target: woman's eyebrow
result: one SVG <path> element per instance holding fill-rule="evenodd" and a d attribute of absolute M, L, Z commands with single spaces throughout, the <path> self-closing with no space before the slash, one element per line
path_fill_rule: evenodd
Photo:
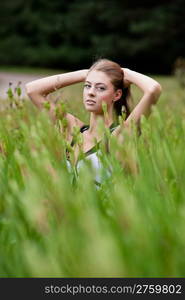
<path fill-rule="evenodd" d="M 97 82 L 99 83 L 95 83 L 95 85 L 102 85 L 106 86 L 106 84 L 101 82 Z M 84 81 L 87 83 L 92 84 L 90 81 Z"/>

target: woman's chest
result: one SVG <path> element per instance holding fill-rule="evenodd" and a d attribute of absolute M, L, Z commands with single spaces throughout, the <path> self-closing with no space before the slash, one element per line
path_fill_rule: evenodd
<path fill-rule="evenodd" d="M 73 148 L 74 152 L 74 159 L 76 163 L 78 159 L 80 154 L 84 155 L 85 154 L 89 153 L 92 150 L 98 147 L 99 142 L 101 141 L 101 138 L 99 137 L 88 135 L 83 133 L 79 142 L 75 144 Z"/>

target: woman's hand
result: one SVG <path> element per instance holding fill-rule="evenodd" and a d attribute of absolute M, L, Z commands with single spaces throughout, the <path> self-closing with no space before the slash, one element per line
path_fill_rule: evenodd
<path fill-rule="evenodd" d="M 123 79 L 124 77 L 123 82 L 125 88 L 131 87 L 130 86 L 132 82 L 129 80 L 129 75 L 128 75 L 130 70 L 127 68 L 122 68 L 122 70 L 124 75 Z"/>

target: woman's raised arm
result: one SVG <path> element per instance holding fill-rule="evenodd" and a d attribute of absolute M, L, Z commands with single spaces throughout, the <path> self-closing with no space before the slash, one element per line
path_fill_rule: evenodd
<path fill-rule="evenodd" d="M 128 135 L 132 134 L 132 129 L 131 125 L 132 121 L 139 127 L 140 120 L 142 115 L 148 116 L 151 111 L 151 106 L 156 103 L 161 93 L 161 87 L 159 83 L 153 79 L 147 76 L 129 69 L 124 69 L 124 82 L 125 86 L 130 86 L 130 84 L 135 84 L 143 93 L 143 95 L 139 102 L 135 107 L 123 124 L 119 126 L 115 129 L 113 133 L 118 139 L 121 144 L 125 141 L 122 134 L 125 128 Z M 125 147 L 124 162 L 123 161 L 123 157 L 120 157 L 120 152 L 116 153 L 118 159 L 120 159 L 124 167 L 125 168 L 135 175 L 138 173 L 138 166 L 133 153 L 132 149 Z"/>
<path fill-rule="evenodd" d="M 88 70 L 83 69 L 85 70 L 82 70 L 71 72 L 55 75 L 47 77 L 30 82 L 26 84 L 26 91 L 28 95 L 34 104 L 40 109 L 44 108 L 43 107 L 44 102 L 46 101 L 46 97 L 49 93 L 53 92 L 58 89 L 77 83 L 84 81 L 87 75 Z M 67 113 L 66 112 L 65 117 L 67 121 L 68 137 L 70 141 L 71 137 L 71 134 L 74 126 L 78 126 L 80 127 L 84 125 L 84 123 L 76 117 L 71 114 Z M 49 114 L 52 120 L 55 121 L 56 119 L 55 108 L 55 104 L 51 102 L 50 107 Z"/>
<path fill-rule="evenodd" d="M 33 102 L 38 108 L 42 108 L 42 104 L 46 99 L 45 97 L 50 93 L 60 88 L 84 81 L 86 77 L 88 70 L 83 69 L 85 70 L 82 70 L 55 75 L 47 77 L 30 82 L 26 84 L 26 92 Z"/>
<path fill-rule="evenodd" d="M 151 110 L 151 106 L 155 104 L 157 101 L 161 93 L 162 88 L 160 84 L 155 80 L 150 77 L 126 68 L 123 69 L 124 73 L 124 82 L 129 85 L 130 84 L 134 84 L 141 90 L 142 90 L 143 94 L 142 98 L 133 110 L 124 123 L 126 127 L 129 125 L 131 120 L 133 120 L 135 124 L 139 124 L 140 119 L 142 115 L 148 116 L 150 114 Z"/>

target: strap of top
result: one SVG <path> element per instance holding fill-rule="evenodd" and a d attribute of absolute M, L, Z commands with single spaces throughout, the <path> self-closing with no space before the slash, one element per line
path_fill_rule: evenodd
<path fill-rule="evenodd" d="M 83 133 L 84 131 L 89 129 L 89 125 L 85 125 L 80 128 L 80 132 Z"/>
<path fill-rule="evenodd" d="M 109 128 L 109 129 L 111 133 L 115 130 L 118 125 L 115 124 L 117 123 L 112 123 L 110 127 Z M 89 125 L 85 125 L 80 128 L 80 132 L 82 133 L 86 130 L 88 130 L 90 126 Z"/>
<path fill-rule="evenodd" d="M 116 123 L 112 123 L 112 124 L 109 128 L 110 132 L 112 133 L 118 126 Z"/>
<path fill-rule="evenodd" d="M 111 133 L 115 130 L 118 125 L 115 124 L 117 123 L 112 123 L 110 127 L 109 128 L 109 129 Z M 90 126 L 88 125 L 84 125 L 80 128 L 80 132 L 82 133 L 87 130 L 88 130 Z M 86 154 L 90 154 L 96 151 L 94 150 L 97 149 L 96 144 L 93 148 L 86 152 Z M 74 146 L 75 142 L 75 141 L 73 137 L 71 144 L 72 148 Z"/>

